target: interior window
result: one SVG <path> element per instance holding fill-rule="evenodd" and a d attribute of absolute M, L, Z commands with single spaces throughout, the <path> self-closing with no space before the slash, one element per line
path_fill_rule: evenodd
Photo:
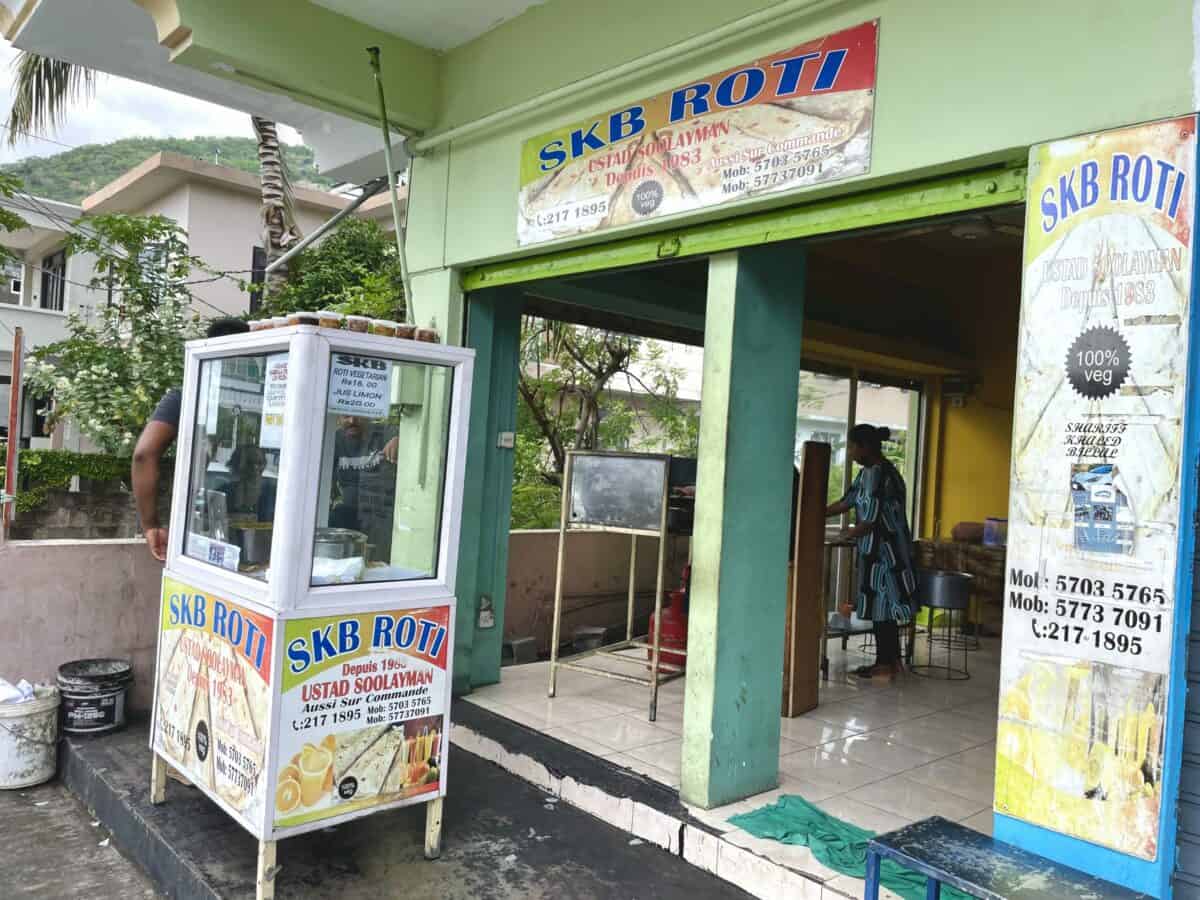
<path fill-rule="evenodd" d="M 331 362 L 324 431 L 312 578 L 313 585 L 362 582 L 414 580 L 435 577 L 438 573 L 443 494 L 453 372 L 451 367 L 335 352 Z"/>
<path fill-rule="evenodd" d="M 278 354 L 229 357 L 201 362 L 190 465 L 189 503 L 184 551 L 187 556 L 264 581 L 268 580 L 277 481 L 283 441 L 283 415 L 286 399 L 288 354 Z"/>

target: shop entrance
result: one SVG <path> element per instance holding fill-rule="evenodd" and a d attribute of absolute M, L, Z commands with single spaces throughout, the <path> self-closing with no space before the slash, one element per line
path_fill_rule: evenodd
<path fill-rule="evenodd" d="M 797 243 L 791 248 L 803 281 L 794 298 L 804 310 L 792 433 L 796 452 L 807 439 L 829 443 L 834 453 L 826 499 L 842 496 L 853 475 L 844 458 L 847 432 L 857 422 L 888 426 L 897 439 L 886 449 L 908 486 L 907 510 L 925 565 L 971 569 L 980 575 L 968 622 L 952 626 L 949 644 L 933 643 L 935 661 L 965 656 L 970 679 L 949 683 L 907 674 L 895 682 L 857 679 L 851 671 L 874 658 L 868 635 L 829 639 L 830 678 L 821 685 L 818 709 L 780 725 L 779 777 L 784 788 L 827 804 L 831 812 L 872 829 L 891 827 L 927 809 L 990 831 L 1004 551 L 981 546 L 984 523 L 1007 515 L 1008 468 L 1020 293 L 1023 208 L 1016 206 Z M 501 685 L 473 692 L 471 699 L 555 731 L 555 735 L 678 787 L 686 754 L 684 684 L 667 685 L 656 723 L 647 723 L 641 690 L 581 676 L 560 681 L 559 697 L 545 701 L 545 675 L 534 666 L 505 668 Z M 480 306 L 471 313 L 472 329 L 504 327 L 523 312 L 703 347 L 711 276 L 710 259 L 699 259 L 542 281 L 494 291 L 507 299 L 493 304 L 512 320 L 497 327 Z M 928 637 L 921 625 L 914 658 L 928 662 Z M 778 717 L 778 687 L 770 691 Z"/>

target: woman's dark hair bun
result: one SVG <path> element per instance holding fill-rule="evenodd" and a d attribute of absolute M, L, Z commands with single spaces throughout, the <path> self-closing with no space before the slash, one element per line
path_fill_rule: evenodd
<path fill-rule="evenodd" d="M 892 434 L 890 428 L 886 426 L 882 426 L 877 428 L 876 429 L 876 434 L 880 442 L 885 442 L 890 440 Z"/>

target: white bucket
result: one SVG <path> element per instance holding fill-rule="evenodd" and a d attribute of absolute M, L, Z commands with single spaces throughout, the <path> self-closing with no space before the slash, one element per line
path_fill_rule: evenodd
<path fill-rule="evenodd" d="M 54 777 L 57 763 L 59 691 L 55 686 L 39 685 L 35 687 L 35 700 L 25 702 L 0 704 L 0 789 L 18 789 L 40 784 Z"/>

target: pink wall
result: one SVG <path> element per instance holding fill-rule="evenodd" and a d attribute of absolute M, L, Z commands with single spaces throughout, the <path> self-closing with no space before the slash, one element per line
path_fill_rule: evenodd
<path fill-rule="evenodd" d="M 0 547 L 0 675 L 10 680 L 53 681 L 59 664 L 79 658 L 106 656 L 131 659 L 134 667 L 134 684 L 129 701 L 132 708 L 146 710 L 151 706 L 161 575 L 162 569 L 140 540 L 48 541 L 10 542 Z"/>
<path fill-rule="evenodd" d="M 566 563 L 564 570 L 564 612 L 561 631 L 564 640 L 569 640 L 578 626 L 623 626 L 626 620 L 630 538 L 625 535 L 602 533 L 575 533 L 568 536 Z M 558 530 L 530 530 L 510 532 L 508 581 L 505 605 L 505 639 L 530 636 L 537 638 L 539 653 L 548 654 L 553 610 Z M 658 542 L 649 538 L 639 538 L 637 591 L 645 595 L 637 605 L 637 611 L 644 617 L 651 607 L 656 578 Z M 673 589 L 678 586 L 682 569 L 687 560 L 687 538 L 675 538 L 668 546 L 665 589 Z"/>

